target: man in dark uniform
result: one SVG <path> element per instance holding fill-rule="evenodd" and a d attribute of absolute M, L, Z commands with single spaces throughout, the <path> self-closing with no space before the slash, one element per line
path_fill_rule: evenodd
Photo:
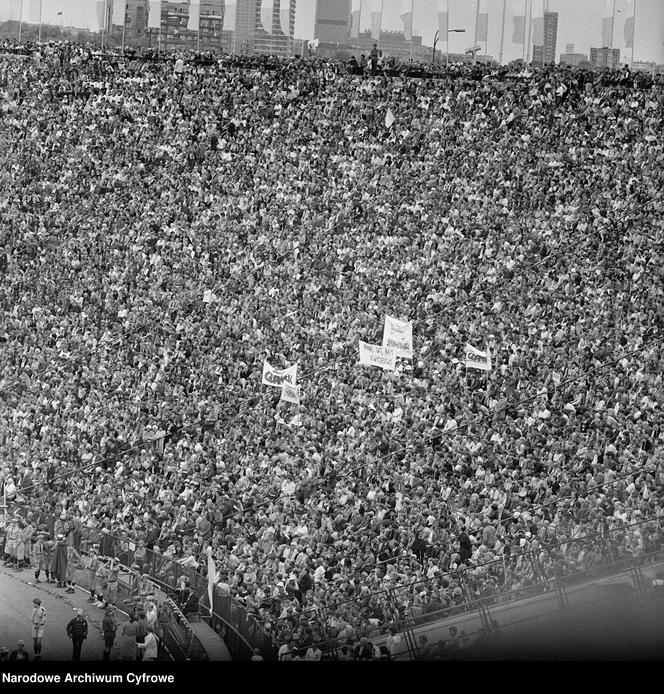
<path fill-rule="evenodd" d="M 72 640 L 73 650 L 72 661 L 80 661 L 81 650 L 83 641 L 87 638 L 88 628 L 88 624 L 84 616 L 83 610 L 77 610 L 77 616 L 68 623 L 66 629 L 67 634 Z"/>

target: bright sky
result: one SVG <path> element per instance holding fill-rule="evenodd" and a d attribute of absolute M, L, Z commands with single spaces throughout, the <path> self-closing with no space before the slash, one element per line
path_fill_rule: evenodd
<path fill-rule="evenodd" d="M 620 48 L 622 57 L 630 57 L 631 49 L 625 49 L 623 31 L 625 18 L 632 15 L 634 3 L 637 2 L 634 59 L 664 63 L 664 0 L 616 0 L 616 17 L 614 33 L 614 47 Z M 559 13 L 557 53 L 564 52 L 567 43 L 573 43 L 577 52 L 589 54 L 589 47 L 601 45 L 601 19 L 613 0 L 548 0 L 549 10 Z M 64 25 L 96 28 L 96 0 L 43 0 L 43 22 L 57 25 L 61 22 L 56 12 L 63 11 Z M 448 0 L 450 5 L 450 28 L 466 28 L 466 34 L 450 33 L 450 52 L 461 52 L 473 45 L 476 0 Z M 416 34 L 422 35 L 424 44 L 431 45 L 437 26 L 436 9 L 438 4 L 437 0 L 412 0 L 414 8 L 413 24 Z M 532 0 L 506 0 L 504 60 L 508 61 L 522 56 L 522 46 L 512 43 L 513 16 L 523 14 L 524 3 Z M 502 0 L 481 0 L 481 11 L 489 9 L 489 30 L 488 53 L 498 59 L 500 51 L 500 29 L 502 14 Z M 296 35 L 303 38 L 313 38 L 316 0 L 297 0 Z M 384 0 L 383 29 L 402 29 L 400 14 L 402 0 Z M 29 20 L 30 4 L 40 0 L 0 0 L 0 21 L 7 19 L 11 13 L 16 17 L 22 3 L 24 20 Z M 371 0 L 363 0 L 362 28 L 369 28 Z M 533 0 L 535 7 L 541 8 L 543 0 Z M 439 48 L 445 49 L 444 43 L 439 41 Z"/>

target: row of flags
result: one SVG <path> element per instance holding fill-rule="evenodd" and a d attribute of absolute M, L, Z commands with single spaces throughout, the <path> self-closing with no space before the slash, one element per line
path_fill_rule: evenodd
<path fill-rule="evenodd" d="M 358 340 L 359 356 L 358 364 L 368 366 L 375 366 L 390 371 L 395 371 L 397 358 L 413 360 L 413 321 L 403 321 L 385 314 L 385 318 L 382 345 L 375 345 Z M 266 360 L 263 361 L 262 384 L 267 386 L 281 389 L 280 402 L 288 402 L 299 405 L 301 401 L 301 389 L 297 382 L 297 364 L 278 370 Z M 488 372 L 492 370 L 491 353 L 489 349 L 481 350 L 466 342 L 463 359 L 453 363 L 460 363 L 467 369 L 473 369 Z"/>
<path fill-rule="evenodd" d="M 352 0 L 351 11 L 351 38 L 359 38 L 363 9 L 369 4 L 371 23 L 371 32 L 373 40 L 379 40 L 381 32 L 384 0 Z M 544 0 L 530 0 L 530 13 L 532 25 L 532 45 L 542 45 L 544 41 L 544 20 L 545 4 Z M 513 15 L 513 43 L 521 45 L 526 44 L 526 31 L 529 0 L 514 0 L 516 6 L 523 2 L 522 14 Z M 488 0 L 478 0 L 479 6 L 476 16 L 475 41 L 486 43 L 488 39 Z M 615 21 L 612 0 L 606 0 L 602 25 L 602 47 L 612 46 Z M 449 0 L 435 0 L 437 8 L 438 29 L 441 41 L 448 41 L 449 17 Z M 401 17 L 406 41 L 412 40 L 413 22 L 413 13 L 416 0 L 401 0 Z M 634 35 L 634 16 L 624 19 L 624 38 L 626 47 L 633 47 Z"/>

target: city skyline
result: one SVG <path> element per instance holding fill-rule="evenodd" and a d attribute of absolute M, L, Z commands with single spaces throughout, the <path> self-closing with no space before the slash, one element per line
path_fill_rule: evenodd
<path fill-rule="evenodd" d="M 602 19 L 607 7 L 607 0 L 532 0 L 537 15 L 545 2 L 549 11 L 558 13 L 557 62 L 567 43 L 574 44 L 574 52 L 589 54 L 590 47 L 602 47 Z M 637 9 L 635 25 L 634 60 L 664 63 L 664 0 L 637 0 Z M 96 29 L 96 0 L 42 0 L 42 20 L 44 24 L 60 25 L 60 10 L 64 26 Z M 473 46 L 476 5 L 475 0 L 449 0 L 449 29 L 466 29 L 465 33 L 449 33 L 449 53 L 461 53 Z M 423 44 L 431 47 L 437 27 L 437 0 L 413 0 L 413 33 L 422 37 Z M 499 58 L 503 0 L 481 0 L 481 12 L 488 12 L 488 38 L 486 52 L 495 58 Z M 523 47 L 512 42 L 513 16 L 523 15 L 524 0 L 506 0 L 503 63 L 523 56 Z M 626 47 L 624 37 L 624 24 L 626 19 L 632 16 L 634 0 L 616 0 L 616 6 L 613 47 L 621 50 L 621 62 L 628 62 L 631 57 L 631 48 Z M 296 38 L 313 40 L 317 0 L 298 0 L 294 34 Z M 387 31 L 401 31 L 403 27 L 400 16 L 403 0 L 384 0 L 382 28 Z M 0 0 L 0 22 L 15 17 L 22 1 L 24 22 L 28 19 L 30 0 Z M 363 0 L 361 31 L 371 28 L 370 8 L 372 0 Z M 437 47 L 442 50 L 448 48 L 440 37 Z"/>

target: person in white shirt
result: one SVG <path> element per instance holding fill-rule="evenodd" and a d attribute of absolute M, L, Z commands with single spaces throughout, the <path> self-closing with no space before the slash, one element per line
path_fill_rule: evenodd
<path fill-rule="evenodd" d="M 137 647 L 144 650 L 144 654 L 143 661 L 156 661 L 158 656 L 158 639 L 154 632 L 153 626 L 149 626 L 143 643 L 137 643 Z"/>

